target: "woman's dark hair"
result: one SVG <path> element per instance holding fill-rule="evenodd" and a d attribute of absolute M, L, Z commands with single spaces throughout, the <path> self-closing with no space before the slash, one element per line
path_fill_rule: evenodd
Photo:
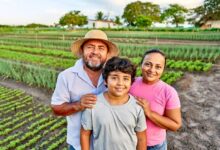
<path fill-rule="evenodd" d="M 131 76 L 131 82 L 132 84 L 135 79 L 136 71 L 136 66 L 133 64 L 132 63 L 129 59 L 125 58 L 115 57 L 113 57 L 107 61 L 103 70 L 102 74 L 105 81 L 107 81 L 108 75 L 109 77 L 110 72 L 116 71 L 120 71 L 124 73 L 132 75 Z"/>
<path fill-rule="evenodd" d="M 166 56 L 164 52 L 158 49 L 149 49 L 151 50 L 147 50 L 144 54 L 142 58 L 141 63 L 142 64 L 146 55 L 153 53 L 158 53 L 162 55 L 164 57 L 165 61 L 165 65 L 163 66 L 166 66 Z"/>

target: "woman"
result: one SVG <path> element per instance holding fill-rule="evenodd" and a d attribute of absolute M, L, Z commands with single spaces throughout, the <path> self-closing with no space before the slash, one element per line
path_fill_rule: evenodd
<path fill-rule="evenodd" d="M 181 120 L 180 101 L 177 93 L 175 89 L 161 80 L 160 79 L 165 67 L 166 61 L 166 57 L 162 51 L 155 49 L 151 49 L 153 50 L 146 51 L 142 59 L 141 63 L 142 77 L 137 77 L 130 90 L 131 94 L 137 97 L 138 103 L 144 110 L 146 116 L 147 124 L 147 150 L 167 150 L 166 135 L 166 130 L 175 131 L 181 127 Z"/>

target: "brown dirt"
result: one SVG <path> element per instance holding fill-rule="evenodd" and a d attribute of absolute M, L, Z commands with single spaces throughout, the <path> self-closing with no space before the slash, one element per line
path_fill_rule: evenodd
<path fill-rule="evenodd" d="M 181 149 L 205 150 L 209 149 L 210 150 L 220 150 L 220 65 L 215 65 L 209 73 L 196 73 L 194 74 L 190 73 L 186 73 L 183 79 L 175 84 L 175 86 L 179 94 L 181 100 L 182 110 L 182 122 L 183 120 L 182 128 L 177 132 L 168 132 L 169 149 L 178 149 L 183 150 Z"/>
<path fill-rule="evenodd" d="M 168 132 L 168 145 L 169 149 L 174 150 L 181 150 L 185 149 L 200 150 L 215 150 L 220 149 L 220 87 L 220 63 L 214 66 L 210 72 L 206 73 L 185 73 L 184 77 L 174 85 L 178 92 L 181 100 L 182 110 L 182 120 L 183 122 L 182 127 L 179 131 L 175 132 Z M 31 87 L 21 83 L 6 79 L 0 78 L 0 85 L 12 88 L 18 88 L 35 97 L 39 101 L 49 105 L 52 91 L 48 91 L 42 88 Z"/>

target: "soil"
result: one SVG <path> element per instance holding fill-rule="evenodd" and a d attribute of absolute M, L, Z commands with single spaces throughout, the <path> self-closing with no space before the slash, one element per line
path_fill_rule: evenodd
<path fill-rule="evenodd" d="M 185 73 L 183 78 L 174 85 L 178 92 L 181 100 L 182 120 L 182 126 L 180 130 L 176 132 L 168 132 L 168 138 L 167 136 L 168 144 L 168 149 L 172 150 L 176 149 L 181 150 L 187 149 L 198 150 L 220 150 L 220 62 L 219 64 L 214 65 L 211 71 L 207 73 Z M 33 96 L 38 100 L 43 103 L 49 106 L 52 91 L 48 91 L 44 89 L 35 87 L 28 86 L 22 83 L 6 79 L 0 78 L 0 85 L 7 87 L 14 88 L 18 88 Z"/>
<path fill-rule="evenodd" d="M 185 73 L 184 77 L 178 82 L 174 85 L 176 88 L 179 94 L 181 102 L 182 118 L 182 127 L 179 131 L 175 132 L 168 132 L 168 137 L 169 149 L 177 149 L 184 150 L 182 149 L 205 150 L 220 150 L 220 67 L 219 62 L 217 65 L 213 66 L 212 70 L 208 73 Z"/>

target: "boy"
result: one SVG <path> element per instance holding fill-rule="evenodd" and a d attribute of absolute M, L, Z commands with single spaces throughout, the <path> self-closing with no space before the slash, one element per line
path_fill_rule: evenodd
<path fill-rule="evenodd" d="M 90 150 L 90 135 L 92 134 L 93 138 L 93 142 L 94 150 L 146 150 L 146 122 L 144 113 L 142 109 L 136 102 L 133 96 L 128 94 L 130 87 L 135 78 L 136 68 L 128 59 L 116 57 L 114 57 L 107 61 L 104 69 L 102 74 L 106 85 L 108 90 L 101 94 L 97 96 L 97 102 L 93 109 L 86 109 L 83 113 L 81 122 L 82 126 L 81 131 L 81 138 L 80 136 L 82 150 Z"/>

